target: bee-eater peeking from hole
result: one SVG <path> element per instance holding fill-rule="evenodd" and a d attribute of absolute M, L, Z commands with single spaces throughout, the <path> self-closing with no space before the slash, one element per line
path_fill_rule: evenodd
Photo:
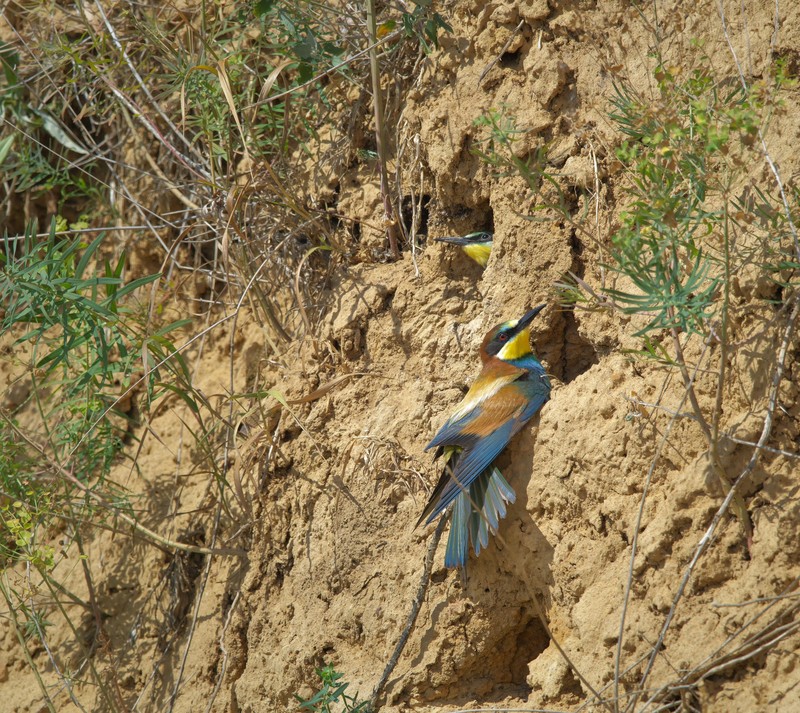
<path fill-rule="evenodd" d="M 481 231 L 469 234 L 465 236 L 458 236 L 435 238 L 436 241 L 460 246 L 465 253 L 482 267 L 486 267 L 491 251 L 493 238 L 493 234 L 489 232 Z"/>
<path fill-rule="evenodd" d="M 444 455 L 445 468 L 417 524 L 428 524 L 450 508 L 451 521 L 444 566 L 466 568 L 470 540 L 476 555 L 488 545 L 489 532 L 495 533 L 501 520 L 506 514 L 506 503 L 513 503 L 517 496 L 493 463 L 511 439 L 540 409 L 550 396 L 551 385 L 543 367 L 530 349 L 530 323 L 546 305 L 539 305 L 520 318 L 496 326 L 484 338 L 480 351 L 483 368 L 459 406 L 427 446 L 426 450 L 436 447 L 435 458 Z"/>

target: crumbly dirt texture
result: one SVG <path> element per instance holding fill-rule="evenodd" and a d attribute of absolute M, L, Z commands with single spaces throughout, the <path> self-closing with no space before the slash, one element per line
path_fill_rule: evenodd
<path fill-rule="evenodd" d="M 680 377 L 625 353 L 639 346 L 634 322 L 606 312 L 563 311 L 552 288 L 570 270 L 594 286 L 602 282 L 603 245 L 620 212 L 612 153 L 619 140 L 608 119 L 613 76 L 605 69 L 618 64 L 645 92 L 653 76 L 650 16 L 626 2 L 456 0 L 438 7 L 454 30 L 416 70 L 401 111 L 397 142 L 419 155 L 430 237 L 494 228 L 495 246 L 485 272 L 454 248 L 430 241 L 392 263 L 368 259 L 382 244 L 380 191 L 376 172 L 321 163 L 308 166 L 309 194 L 336 195 L 339 213 L 362 224 L 360 263 L 338 267 L 325 287 L 324 312 L 313 332 L 274 353 L 249 311 L 213 330 L 194 353 L 197 386 L 207 395 L 269 387 L 296 404 L 266 400 L 256 431 L 241 432 L 231 469 L 253 510 L 208 520 L 209 502 L 218 492 L 204 469 L 194 470 L 180 400 L 159 408 L 149 426 L 157 435 L 115 469 L 115 478 L 133 492 L 144 524 L 157 530 L 169 515 L 171 539 L 238 549 L 239 554 L 210 557 L 168 554 L 134 539 L 99 531 L 85 544 L 105 622 L 96 658 L 123 710 L 248 712 L 297 710 L 294 693 L 308 698 L 316 691 L 315 667 L 331 662 L 363 699 L 374 689 L 406 624 L 433 529 L 413 526 L 440 471 L 424 448 L 480 370 L 477 349 L 487 329 L 544 301 L 549 305 L 533 324 L 532 345 L 553 378 L 552 399 L 504 452 L 498 464 L 518 496 L 486 551 L 469 561 L 467 582 L 444 567 L 441 543 L 421 610 L 380 701 L 380 710 L 399 713 L 488 708 L 575 710 L 596 691 L 613 698 L 617 648 L 621 638 L 617 694 L 625 698 L 636 691 L 685 574 L 724 497 L 710 471 L 703 436 L 694 421 L 631 407 L 630 396 L 678 410 L 683 393 Z M 800 709 L 799 635 L 792 633 L 762 652 L 750 653 L 795 622 L 782 597 L 800 577 L 800 505 L 796 459 L 767 452 L 741 490 L 755 528 L 750 546 L 736 517 L 725 515 L 686 584 L 636 710 L 643 709 L 651 693 L 695 670 L 705 672 L 699 685 L 669 695 L 675 710 L 737 713 Z M 567 183 L 597 197 L 596 242 L 585 240 L 563 221 L 534 221 L 529 187 L 517 176 L 497 177 L 470 149 L 482 134 L 473 121 L 488 109 L 506 105 L 528 131 L 518 147 L 521 155 L 545 143 Z M 729 36 L 738 57 L 756 78 L 775 53 L 798 63 L 800 13 L 793 3 L 780 3 L 776 32 L 773 3 L 725 3 Z M 758 439 L 781 334 L 759 333 L 733 366 L 722 426 L 747 442 Z M 694 37 L 717 66 L 734 68 L 715 2 L 658 3 L 668 57 L 695 51 Z M 0 642 L 0 698 L 6 711 L 38 710 L 38 690 L 10 629 L 3 627 Z M 797 337 L 790 346 L 771 443 L 778 450 L 796 452 L 799 434 Z M 798 172 L 799 102 L 775 120 L 768 147 L 785 176 Z M 753 451 L 733 443 L 724 456 L 731 473 L 739 473 Z M 50 643 L 63 657 L 80 631 L 51 630 Z M 713 375 L 699 375 L 700 398 L 714 399 Z M 92 710 L 92 691 L 76 685 L 83 707 Z M 70 578 L 76 592 L 84 580 L 76 558 Z M 47 653 L 30 645 L 30 654 L 46 667 Z M 61 692 L 62 710 L 78 710 Z M 639 516 L 636 558 L 630 557 Z M 402 178 L 418 188 L 419 173 Z M 743 300 L 757 290 L 743 283 Z"/>

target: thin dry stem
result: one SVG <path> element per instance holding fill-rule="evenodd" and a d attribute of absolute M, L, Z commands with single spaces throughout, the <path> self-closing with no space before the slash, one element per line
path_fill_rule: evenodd
<path fill-rule="evenodd" d="M 671 331 L 677 364 L 689 396 L 689 400 L 697 422 L 700 427 L 706 442 L 712 466 L 723 491 L 727 493 L 732 492 L 731 482 L 726 473 L 720 459 L 717 442 L 699 404 L 694 387 L 693 380 L 689 377 L 687 365 L 676 327 L 672 327 Z M 747 543 L 749 548 L 752 541 L 752 524 L 743 497 L 736 491 L 733 496 L 733 509 L 742 526 Z M 718 395 L 721 399 L 721 390 L 724 384 L 718 383 Z M 720 355 L 721 362 L 725 359 L 725 348 Z M 670 317 L 673 313 L 672 307 L 670 308 Z M 698 360 L 699 364 L 703 360 Z"/>
<path fill-rule="evenodd" d="M 237 590 L 234 596 L 225 618 L 218 640 L 219 649 L 222 654 L 222 660 L 219 666 L 219 671 L 216 682 L 205 709 L 205 713 L 210 713 L 212 707 L 221 687 L 227 668 L 229 653 L 225 645 L 225 637 L 241 594 L 241 591 Z"/>
<path fill-rule="evenodd" d="M 433 559 L 446 522 L 445 518 L 442 518 L 429 541 L 422 572 L 415 597 L 414 597 L 409 615 L 393 652 L 371 696 L 369 708 L 373 711 L 378 711 L 377 705 L 383 694 L 383 690 L 399 659 L 404 649 L 417 618 L 429 584 L 433 563 Z"/>
<path fill-rule="evenodd" d="M 185 671 L 189 653 L 198 622 L 201 605 L 210 574 L 213 558 L 207 557 L 204 570 L 195 594 L 193 612 L 191 620 L 181 661 L 169 701 L 169 711 L 173 712 Z M 216 544 L 219 528 L 222 509 L 222 501 L 217 503 L 211 537 L 211 549 Z"/>
<path fill-rule="evenodd" d="M 757 130 L 761 152 L 774 178 L 780 194 L 786 220 L 793 238 L 796 259 L 800 262 L 800 240 L 794 221 L 792 212 L 779 171 L 768 149 L 763 132 L 759 126 Z M 748 86 L 743 69 L 729 35 L 723 0 L 718 0 L 718 11 L 724 36 L 738 73 L 739 79 L 743 89 L 747 92 Z M 775 19 L 773 41 L 777 41 L 777 37 L 779 26 L 779 7 L 778 0 L 775 0 Z"/>
<path fill-rule="evenodd" d="M 384 226 L 387 234 L 390 251 L 393 259 L 400 259 L 400 253 L 397 236 L 398 232 L 398 226 L 391 200 L 388 182 L 388 144 L 385 124 L 383 116 L 383 97 L 380 73 L 376 48 L 376 19 L 375 0 L 366 0 L 367 21 L 370 39 L 373 45 L 369 52 L 371 77 L 372 81 L 376 144 L 380 177 L 380 185 L 384 208 Z"/>
<path fill-rule="evenodd" d="M 674 618 L 679 603 L 699 560 L 714 540 L 717 529 L 737 493 L 738 486 L 751 473 L 757 462 L 763 446 L 770 436 L 778 389 L 783 377 L 786 356 L 800 307 L 800 300 L 796 300 L 784 333 L 772 381 L 767 409 L 761 436 L 758 445 L 747 464 L 731 487 L 708 528 L 696 547 L 692 558 L 685 571 L 645 670 L 640 681 L 640 689 L 644 689 L 646 681 L 661 650 L 667 632 Z M 635 696 L 632 704 L 636 703 Z"/>
<path fill-rule="evenodd" d="M 694 383 L 696 372 L 690 376 L 689 385 L 684 391 L 682 398 L 678 406 L 676 414 L 671 417 L 657 448 L 649 468 L 645 481 L 632 539 L 627 581 L 626 582 L 614 661 L 614 693 L 613 700 L 615 713 L 619 712 L 619 686 L 621 679 L 621 670 L 622 648 L 625 632 L 625 624 L 630 597 L 633 586 L 635 562 L 638 548 L 638 542 L 644 515 L 644 509 L 652 478 L 664 447 L 668 442 L 673 427 L 677 422 L 679 413 L 688 398 Z M 700 364 L 706 348 L 698 361 Z M 626 710 L 632 710 L 630 704 Z"/>

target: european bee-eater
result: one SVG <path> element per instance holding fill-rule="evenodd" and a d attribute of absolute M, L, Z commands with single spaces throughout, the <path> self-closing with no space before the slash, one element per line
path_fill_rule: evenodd
<path fill-rule="evenodd" d="M 446 567 L 466 567 L 470 539 L 476 555 L 488 545 L 488 534 L 497 530 L 499 522 L 506 514 L 506 502 L 514 502 L 515 494 L 493 462 L 512 438 L 550 397 L 551 385 L 543 367 L 530 350 L 530 323 L 546 305 L 539 305 L 520 318 L 496 326 L 486 336 L 480 348 L 483 368 L 459 406 L 427 446 L 426 450 L 437 447 L 436 456 L 445 455 L 445 468 L 417 524 L 429 524 L 452 505 L 450 530 L 445 557 Z"/>
<path fill-rule="evenodd" d="M 436 241 L 460 246 L 465 253 L 482 267 L 486 267 L 490 255 L 493 238 L 493 234 L 489 232 L 481 231 L 462 236 L 458 236 L 435 238 Z"/>

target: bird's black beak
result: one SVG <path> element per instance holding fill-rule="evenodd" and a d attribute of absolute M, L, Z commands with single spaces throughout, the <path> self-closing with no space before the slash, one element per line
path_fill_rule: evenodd
<path fill-rule="evenodd" d="M 481 243 L 491 243 L 493 239 L 493 234 L 485 231 L 480 231 L 463 236 L 446 236 L 433 239 L 437 242 L 441 242 L 461 246 L 466 246 Z"/>
<path fill-rule="evenodd" d="M 547 305 L 546 303 L 537 306 L 526 313 L 518 322 L 514 329 L 514 334 L 518 334 L 528 327 L 533 320 Z"/>
<path fill-rule="evenodd" d="M 470 244 L 470 241 L 464 237 L 452 236 L 447 237 L 443 237 L 435 238 L 435 241 L 445 243 L 461 246 Z"/>

